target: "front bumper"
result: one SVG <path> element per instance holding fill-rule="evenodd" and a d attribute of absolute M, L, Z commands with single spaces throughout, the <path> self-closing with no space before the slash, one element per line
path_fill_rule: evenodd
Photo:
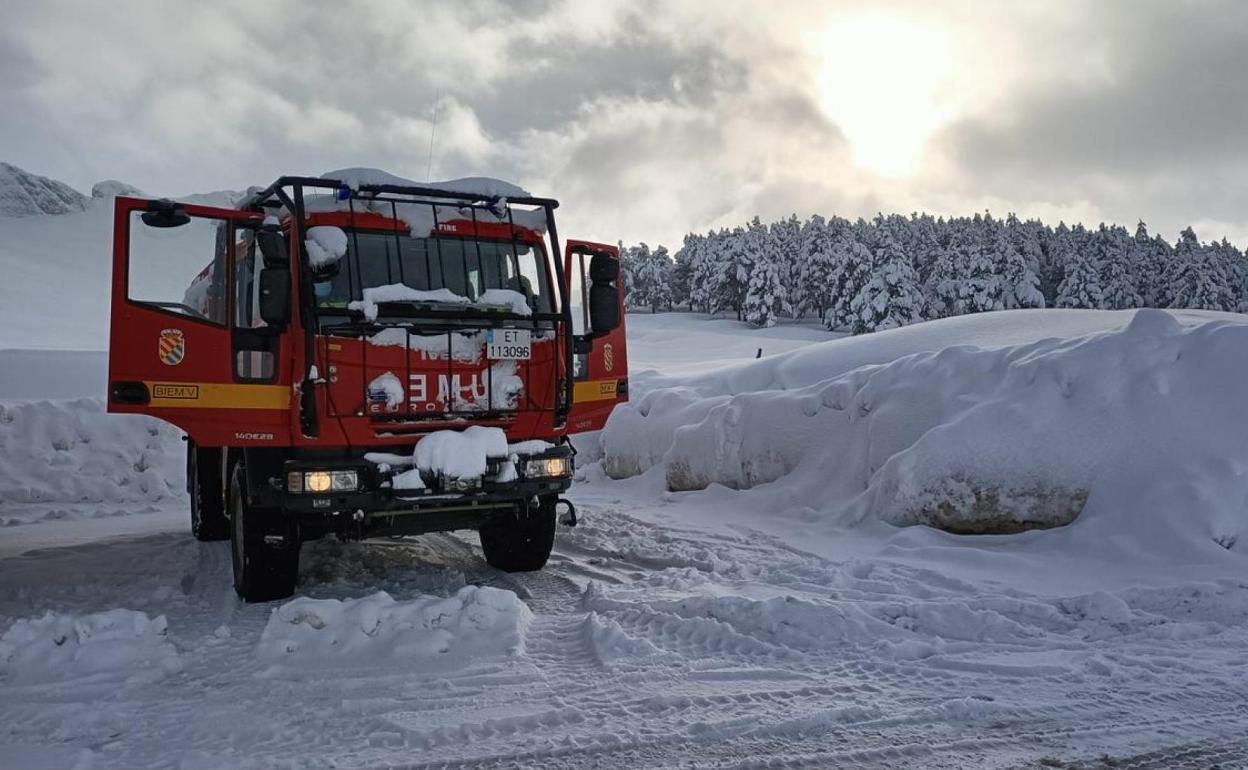
<path fill-rule="evenodd" d="M 440 510 L 465 510 L 509 507 L 537 496 L 562 493 L 571 486 L 572 448 L 564 444 L 536 454 L 519 455 L 509 480 L 499 480 L 503 461 L 491 461 L 491 471 L 470 485 L 422 472 L 424 489 L 393 489 L 394 476 L 409 469 L 404 466 L 387 469 L 361 459 L 323 460 L 292 460 L 285 463 L 283 479 L 293 472 L 320 470 L 354 470 L 358 474 L 359 488 L 354 492 L 295 493 L 282 489 L 282 507 L 297 514 L 328 514 L 332 516 L 361 512 L 367 516 L 380 513 L 393 514 Z M 522 474 L 530 459 L 567 458 L 568 474 L 563 476 L 527 478 Z"/>

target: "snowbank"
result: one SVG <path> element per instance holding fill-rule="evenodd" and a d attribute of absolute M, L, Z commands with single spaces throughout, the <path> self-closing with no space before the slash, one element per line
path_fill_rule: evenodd
<path fill-rule="evenodd" d="M 1240 540 L 1248 531 L 1248 496 L 1243 491 L 1248 472 L 1248 399 L 1241 384 L 1248 378 L 1248 326 L 1245 321 L 1193 320 L 1186 326 L 1166 311 L 1143 310 L 1121 330 L 994 349 L 955 347 L 904 356 L 890 363 L 839 373 L 842 340 L 707 375 L 690 387 L 659 388 L 616 410 L 603 432 L 604 468 L 618 478 L 661 467 L 669 490 L 697 490 L 713 484 L 752 490 L 762 505 L 848 522 L 875 519 L 898 525 L 929 524 L 960 532 L 1003 532 L 1068 523 L 1082 511 L 1087 519 L 1117 519 L 1118 530 L 1161 541 L 1168 537 L 1209 545 Z M 1046 315 L 1059 324 L 1067 321 L 1063 312 L 1031 313 L 1041 335 Z M 829 377 L 818 379 L 819 358 L 829 359 Z M 889 334 L 925 334 L 924 325 Z M 740 392 L 752 382 L 761 387 Z"/>
<path fill-rule="evenodd" d="M 149 681 L 180 668 L 179 656 L 167 638 L 167 623 L 164 616 L 149 618 L 145 613 L 121 609 L 83 615 L 64 614 L 48 611 L 41 617 L 16 620 L 0 638 L 0 671 L 18 683 L 45 682 L 90 675 L 111 674 L 124 676 L 127 680 Z"/>
<path fill-rule="evenodd" d="M 383 590 L 363 598 L 346 600 L 298 598 L 275 609 L 262 634 L 256 653 L 263 659 L 274 661 L 335 659 L 337 665 L 392 663 L 397 660 L 428 659 L 444 656 L 458 661 L 518 655 L 524 651 L 525 632 L 533 614 L 512 591 L 489 587 L 465 586 L 449 597 L 422 596 L 408 601 L 397 601 Z"/>
<path fill-rule="evenodd" d="M 0 507 L 7 503 L 55 502 L 124 502 L 153 501 L 185 494 L 185 445 L 177 428 L 143 415 L 107 415 L 103 403 L 92 398 L 60 402 L 45 401 L 0 404 Z"/>

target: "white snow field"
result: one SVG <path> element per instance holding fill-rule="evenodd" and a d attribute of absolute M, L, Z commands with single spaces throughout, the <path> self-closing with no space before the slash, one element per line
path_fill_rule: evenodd
<path fill-rule="evenodd" d="M 150 420 L 120 420 L 101 413 L 102 357 L 76 353 L 1 353 L 0 362 L 21 360 L 23 373 L 0 381 L 0 531 L 0 767 L 325 767 L 1244 768 L 1248 757 L 1248 318 L 1215 313 L 1012 311 L 839 340 L 801 324 L 754 332 L 732 321 L 669 314 L 628 316 L 633 402 L 581 445 L 606 447 L 603 461 L 581 462 L 573 492 L 582 525 L 560 530 L 550 565 L 541 573 L 507 575 L 487 567 L 472 533 L 348 544 L 328 540 L 305 545 L 298 595 L 288 602 L 244 606 L 231 590 L 228 543 L 197 543 L 188 534 L 180 436 Z M 911 523 L 908 492 L 957 475 L 1004 487 L 1029 480 L 998 502 L 1007 509 L 1044 483 L 1087 489 L 1086 506 L 1069 526 L 999 535 L 955 535 Z M 57 372 L 74 373 L 49 402 L 31 392 Z M 612 480 L 605 470 L 627 456 L 637 475 Z"/>

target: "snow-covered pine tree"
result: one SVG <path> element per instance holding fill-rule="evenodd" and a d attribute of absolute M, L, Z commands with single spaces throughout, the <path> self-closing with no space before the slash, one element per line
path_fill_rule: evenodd
<path fill-rule="evenodd" d="M 637 267 L 636 254 L 637 247 L 626 247 L 621 240 L 618 244 L 620 259 L 620 278 L 623 284 L 625 295 L 625 309 L 633 309 L 635 301 L 634 294 L 636 281 L 635 272 Z"/>
<path fill-rule="evenodd" d="M 1223 309 L 1224 297 L 1223 287 L 1219 285 L 1225 276 L 1219 275 L 1211 247 L 1200 243 L 1192 228 L 1188 227 L 1182 231 L 1164 277 L 1166 290 L 1169 300 L 1168 307 L 1176 308 L 1218 310 Z"/>
<path fill-rule="evenodd" d="M 741 320 L 749 263 L 746 253 L 746 231 L 737 226 L 732 231 L 720 231 L 720 255 L 715 261 L 715 291 L 711 308 L 712 313 L 728 311 L 734 312 L 738 320 Z"/>
<path fill-rule="evenodd" d="M 1071 230 L 1064 222 L 1060 222 L 1048 237 L 1039 275 L 1039 287 L 1048 307 L 1056 306 L 1059 287 L 1065 277 L 1066 266 L 1071 263 L 1075 249 Z"/>
<path fill-rule="evenodd" d="M 1000 226 L 995 229 L 993 250 L 996 258 L 995 273 L 999 274 L 1002 288 L 1002 302 L 1005 309 L 1030 308 L 1044 307 L 1044 298 L 1039 289 L 1039 279 L 1032 266 L 1032 261 L 1024 253 L 1023 238 L 1013 230 L 1021 228 L 1016 217 L 1011 214 L 1007 218 L 1005 226 Z"/>
<path fill-rule="evenodd" d="M 666 247 L 661 245 L 648 254 L 642 262 L 639 272 L 639 276 L 646 287 L 645 304 L 649 306 L 652 312 L 657 312 L 664 308 L 670 309 L 672 297 L 671 290 L 671 275 L 673 264 Z"/>
<path fill-rule="evenodd" d="M 765 226 L 755 216 L 746 232 L 747 250 L 753 257 L 746 275 L 746 289 L 743 306 L 743 319 L 749 324 L 759 327 L 770 327 L 777 323 L 778 315 L 786 309 L 783 256 L 773 230 Z"/>
<path fill-rule="evenodd" d="M 993 223 L 977 215 L 969 223 L 957 230 L 950 243 L 951 259 L 950 280 L 946 283 L 944 296 L 945 312 L 951 315 L 959 315 L 1004 309 L 1004 286 L 990 245 L 989 234 Z"/>
<path fill-rule="evenodd" d="M 801 292 L 797 312 L 801 314 L 811 312 L 816 313 L 820 319 L 824 319 L 829 303 L 831 286 L 838 253 L 835 249 L 834 232 L 835 223 L 829 224 L 821 215 L 813 215 L 802 227 L 800 262 L 801 272 Z"/>
<path fill-rule="evenodd" d="M 844 230 L 840 238 L 833 242 L 836 255 L 829 299 L 829 312 L 825 314 L 824 324 L 830 331 L 851 326 L 853 316 L 851 303 L 870 279 L 873 260 L 871 244 L 875 237 L 874 229 L 860 217 L 854 224 Z"/>
<path fill-rule="evenodd" d="M 1220 292 L 1220 309 L 1233 312 L 1239 308 L 1242 299 L 1241 290 L 1245 280 L 1244 255 L 1224 237 L 1215 244 L 1210 244 L 1211 258 L 1217 275 Z"/>
<path fill-rule="evenodd" d="M 1158 240 L 1149 235 L 1146 224 L 1141 219 L 1137 225 L 1131 244 L 1131 271 L 1136 283 L 1135 289 L 1140 298 L 1143 307 L 1163 307 L 1162 278 L 1164 274 L 1168 245 L 1162 250 L 1158 245 Z"/>
<path fill-rule="evenodd" d="M 1064 279 L 1058 288 L 1056 306 L 1062 308 L 1104 309 L 1103 292 L 1100 281 L 1100 272 L 1094 249 L 1090 243 L 1086 243 L 1072 251 L 1066 266 Z M 1078 242 L 1076 231 L 1079 226 L 1072 230 L 1072 240 Z"/>
<path fill-rule="evenodd" d="M 772 257 L 778 268 L 781 279 L 782 300 L 787 313 L 797 316 L 803 292 L 802 266 L 801 262 L 802 242 L 802 224 L 795 213 L 786 218 L 772 224 L 769 228 Z"/>
<path fill-rule="evenodd" d="M 924 300 L 917 273 L 899 241 L 890 228 L 884 227 L 874 253 L 868 281 L 850 303 L 852 332 L 856 334 L 905 326 L 921 320 Z"/>
<path fill-rule="evenodd" d="M 693 234 L 687 234 L 681 247 L 674 256 L 674 262 L 671 272 L 671 300 L 673 305 L 678 306 L 683 305 L 693 310 L 692 289 L 694 255 L 698 249 L 699 237 Z"/>
<path fill-rule="evenodd" d="M 1137 291 L 1138 279 L 1133 270 L 1133 241 L 1126 229 L 1116 226 L 1107 228 L 1103 223 L 1094 237 L 1095 249 L 1098 266 L 1103 308 L 1108 309 L 1128 309 L 1141 307 L 1144 301 Z"/>

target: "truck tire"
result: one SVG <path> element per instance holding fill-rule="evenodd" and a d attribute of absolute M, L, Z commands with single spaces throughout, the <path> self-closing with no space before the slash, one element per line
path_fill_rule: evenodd
<path fill-rule="evenodd" d="M 207 542 L 224 540 L 230 537 L 229 523 L 225 513 L 224 486 L 221 469 L 221 448 L 201 448 L 188 440 L 187 484 L 190 504 L 192 534 L 197 540 Z"/>
<path fill-rule="evenodd" d="M 234 586 L 239 597 L 248 602 L 261 602 L 286 598 L 292 595 L 297 581 L 300 544 L 296 529 L 284 520 L 280 509 L 261 508 L 250 503 L 247 496 L 245 470 L 242 463 L 236 463 L 230 478 L 228 504 L 232 552 Z"/>
<path fill-rule="evenodd" d="M 556 524 L 556 495 L 540 496 L 538 505 L 527 505 L 512 515 L 499 516 L 484 523 L 480 528 L 480 539 L 487 564 L 506 572 L 538 571 L 545 566 L 553 547 Z"/>

